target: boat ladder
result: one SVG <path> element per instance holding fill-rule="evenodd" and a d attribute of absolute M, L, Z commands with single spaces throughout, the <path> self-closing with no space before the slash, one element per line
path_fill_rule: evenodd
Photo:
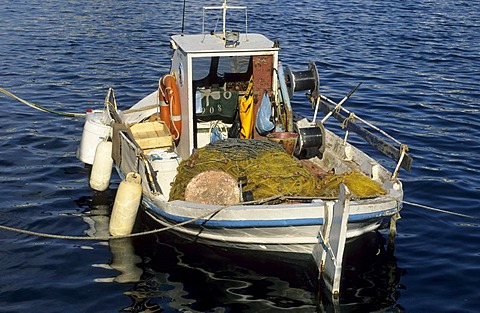
<path fill-rule="evenodd" d="M 323 280 L 325 285 L 332 295 L 337 296 L 339 293 L 342 270 L 342 264 L 346 241 L 347 229 L 350 206 L 349 204 L 351 195 L 350 191 L 347 186 L 341 183 L 339 198 L 335 203 L 327 202 L 325 206 L 324 223 L 319 229 L 318 238 L 318 242 L 314 247 L 312 253 L 319 270 L 319 275 Z"/>

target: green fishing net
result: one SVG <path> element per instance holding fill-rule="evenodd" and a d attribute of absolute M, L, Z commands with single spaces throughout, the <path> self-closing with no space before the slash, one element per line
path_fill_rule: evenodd
<path fill-rule="evenodd" d="M 200 173 L 212 170 L 220 170 L 229 174 L 237 180 L 242 179 L 242 192 L 251 191 L 255 200 L 281 195 L 289 197 L 306 197 L 327 198 L 338 197 L 339 185 L 343 181 L 350 189 L 355 197 L 372 197 L 385 193 L 381 186 L 364 175 L 358 172 L 353 172 L 343 175 L 328 175 L 321 177 L 314 175 L 297 160 L 288 155 L 280 144 L 266 140 L 256 140 L 232 139 L 217 141 L 197 150 L 190 158 L 181 162 L 177 169 L 178 173 L 172 185 L 170 196 L 170 200 L 185 200 L 185 190 L 190 180 Z"/>

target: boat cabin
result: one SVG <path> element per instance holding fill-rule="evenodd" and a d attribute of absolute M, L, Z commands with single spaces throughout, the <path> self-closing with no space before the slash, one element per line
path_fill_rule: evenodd
<path fill-rule="evenodd" d="M 226 34 L 227 39 L 222 38 L 222 34 L 175 35 L 171 37 L 171 46 L 173 50 L 171 73 L 176 79 L 180 95 L 182 130 L 181 137 L 178 142 L 177 150 L 182 158 L 186 158 L 196 149 L 206 145 L 210 142 L 213 128 L 226 138 L 228 131 L 234 122 L 239 109 L 240 98 L 246 96 L 247 91 L 252 92 L 254 109 L 253 114 L 257 112 L 264 93 L 273 98 L 278 83 L 275 77 L 278 61 L 278 45 L 261 34 L 241 34 L 235 32 Z M 257 134 L 254 129 L 250 138 L 254 138 Z"/>

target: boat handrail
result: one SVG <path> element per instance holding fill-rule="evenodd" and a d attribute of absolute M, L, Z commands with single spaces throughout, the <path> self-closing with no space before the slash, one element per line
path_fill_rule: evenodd
<path fill-rule="evenodd" d="M 397 179 L 399 167 L 402 167 L 408 171 L 410 170 L 413 161 L 412 157 L 407 154 L 408 146 L 400 142 L 383 130 L 361 118 L 355 114 L 324 95 L 321 95 L 317 100 L 320 108 L 326 114 L 330 114 L 338 120 L 342 125 L 346 132 L 345 134 L 344 143 L 346 142 L 349 131 L 353 131 L 375 148 L 386 156 L 398 163 L 397 164 L 391 179 Z M 363 123 L 392 141 L 399 146 L 398 148 L 372 133 L 368 130 L 361 126 L 357 125 L 355 121 L 359 121 Z M 349 115 L 347 116 L 343 115 L 341 111 Z M 331 107 L 332 104 L 335 107 Z"/>

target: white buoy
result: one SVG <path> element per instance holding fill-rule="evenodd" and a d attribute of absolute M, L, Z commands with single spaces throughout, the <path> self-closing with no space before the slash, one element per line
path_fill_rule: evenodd
<path fill-rule="evenodd" d="M 113 164 L 113 160 L 111 156 L 112 152 L 112 142 L 108 141 L 101 141 L 98 145 L 96 149 L 94 160 L 92 167 L 89 184 L 91 188 L 97 191 L 104 191 L 108 188 L 110 181 Z"/>
<path fill-rule="evenodd" d="M 135 221 L 142 194 L 141 178 L 139 174 L 131 171 L 120 184 L 118 189 L 113 208 L 109 226 L 109 231 L 112 236 L 122 236 L 131 234 Z"/>

